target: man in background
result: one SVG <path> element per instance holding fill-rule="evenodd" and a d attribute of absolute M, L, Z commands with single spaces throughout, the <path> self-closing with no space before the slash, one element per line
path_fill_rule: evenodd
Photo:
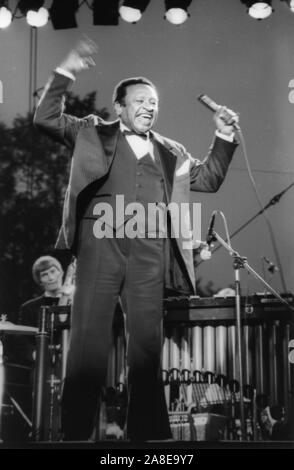
<path fill-rule="evenodd" d="M 6 366 L 7 381 L 8 392 L 20 407 L 21 413 L 15 413 L 15 418 L 8 422 L 6 428 L 7 440 L 28 440 L 31 434 L 31 428 L 27 426 L 27 422 L 20 416 L 23 412 L 29 421 L 32 421 L 33 389 L 35 369 L 36 353 L 36 340 L 35 335 L 28 335 L 24 334 L 13 335 L 9 338 L 8 345 L 8 355 L 9 361 Z M 43 306 L 50 306 L 57 305 L 62 294 L 63 270 L 59 261 L 55 258 L 51 256 L 41 256 L 34 263 L 32 269 L 32 276 L 37 285 L 42 289 L 43 293 L 39 296 L 28 301 L 21 305 L 18 318 L 18 324 L 38 328 L 41 308 Z"/>
<path fill-rule="evenodd" d="M 42 306 L 50 306 L 57 305 L 62 294 L 63 270 L 59 261 L 55 258 L 51 256 L 42 256 L 34 262 L 32 269 L 33 278 L 37 285 L 43 290 L 43 294 L 26 302 L 21 305 L 18 320 L 18 324 L 37 327 L 39 326 L 40 310 Z M 30 365 L 34 364 L 36 344 L 34 337 L 27 337 L 24 335 L 17 340 L 15 353 L 19 362 L 23 364 Z"/>

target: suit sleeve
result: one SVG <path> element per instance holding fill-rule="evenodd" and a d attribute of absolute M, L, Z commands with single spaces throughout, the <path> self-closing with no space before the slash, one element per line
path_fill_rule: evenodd
<path fill-rule="evenodd" d="M 54 71 L 47 84 L 37 107 L 34 118 L 34 125 L 42 131 L 54 139 L 70 148 L 74 147 L 75 140 L 80 127 L 84 126 L 86 119 L 80 119 L 73 116 L 63 113 L 65 92 L 69 89 L 73 81 L 69 78 Z"/>
<path fill-rule="evenodd" d="M 232 143 L 218 137 L 216 137 L 213 144 L 210 149 L 207 157 L 202 162 L 193 158 L 189 155 L 188 155 L 191 160 L 190 177 L 190 188 L 192 191 L 207 192 L 216 192 L 220 187 L 225 178 L 227 171 L 237 145 L 236 141 Z"/>

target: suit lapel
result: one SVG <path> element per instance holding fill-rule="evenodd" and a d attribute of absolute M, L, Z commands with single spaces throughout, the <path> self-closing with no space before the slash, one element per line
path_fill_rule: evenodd
<path fill-rule="evenodd" d="M 164 177 L 168 201 L 170 201 L 173 186 L 173 182 L 176 165 L 177 158 L 166 146 L 163 140 L 156 133 L 152 133 L 154 139 L 154 143 L 158 151 L 160 158 L 164 175 Z"/>
<path fill-rule="evenodd" d="M 107 161 L 107 166 L 109 170 L 109 168 L 112 162 L 116 148 L 119 134 L 119 121 L 115 121 L 115 122 L 96 127 L 96 129 L 101 141 Z"/>
<path fill-rule="evenodd" d="M 158 151 L 163 171 L 168 201 L 170 200 L 173 186 L 173 182 L 177 159 L 177 157 L 166 144 L 159 134 L 153 132 L 151 133 L 157 151 Z M 112 162 L 115 152 L 119 135 L 119 122 L 118 120 L 110 124 L 105 124 L 101 126 L 97 126 L 96 129 L 101 141 L 107 161 L 107 167 L 109 168 Z"/>

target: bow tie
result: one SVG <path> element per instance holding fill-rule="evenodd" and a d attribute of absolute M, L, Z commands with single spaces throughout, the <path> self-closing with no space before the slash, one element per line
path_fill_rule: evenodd
<path fill-rule="evenodd" d="M 136 136 L 140 137 L 145 140 L 149 139 L 147 134 L 140 134 L 130 130 L 125 130 L 121 133 L 125 136 Z"/>

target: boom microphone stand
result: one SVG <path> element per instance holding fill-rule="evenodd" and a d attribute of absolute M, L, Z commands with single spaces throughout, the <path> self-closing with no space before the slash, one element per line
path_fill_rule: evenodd
<path fill-rule="evenodd" d="M 277 194 L 273 196 L 267 204 L 260 210 L 254 215 L 245 222 L 236 230 L 230 235 L 230 238 L 232 238 L 242 231 L 245 228 L 259 216 L 265 212 L 272 206 L 280 202 L 281 197 L 291 188 L 294 186 L 294 182 L 291 183 L 291 184 L 287 186 L 284 190 Z M 281 280 L 283 287 L 285 286 L 285 281 L 281 267 L 281 263 L 279 259 L 279 257 L 276 252 L 276 254 L 278 266 L 280 270 Z M 213 254 L 216 251 L 221 248 L 221 243 L 219 246 L 215 247 L 212 251 Z M 202 260 L 201 259 L 197 265 L 198 266 L 204 261 Z"/>
<path fill-rule="evenodd" d="M 216 232 L 212 230 L 211 238 L 216 240 L 227 250 L 234 260 L 233 265 L 235 276 L 235 288 L 236 294 L 235 299 L 237 334 L 238 357 L 240 376 L 240 409 L 241 431 L 241 436 L 242 440 L 245 440 L 245 435 L 246 431 L 245 426 L 245 419 L 243 395 L 243 350 L 242 345 L 241 322 L 241 299 L 240 276 L 240 269 L 244 268 L 258 280 L 262 282 L 265 287 L 282 303 L 286 305 L 290 310 L 294 310 L 285 299 L 284 299 L 257 273 L 254 270 L 247 262 L 247 258 L 242 256 L 236 251 Z"/>

